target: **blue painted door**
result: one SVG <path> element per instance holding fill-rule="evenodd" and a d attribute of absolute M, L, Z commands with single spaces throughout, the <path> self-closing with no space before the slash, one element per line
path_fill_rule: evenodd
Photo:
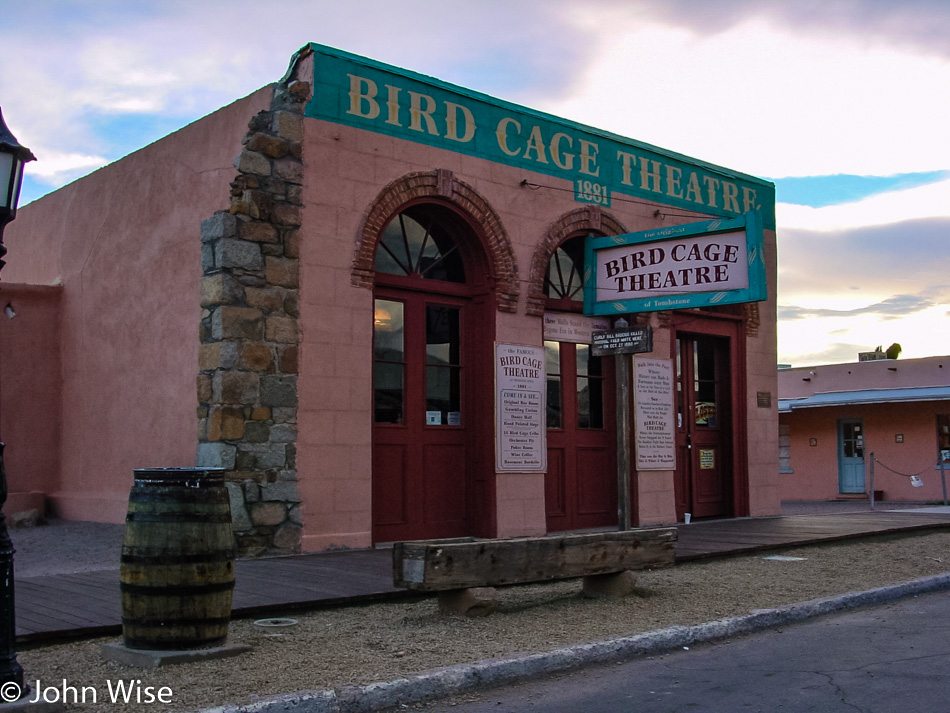
<path fill-rule="evenodd" d="M 838 470 L 839 492 L 843 494 L 856 493 L 864 493 L 866 489 L 865 483 L 864 441 L 863 422 L 859 419 L 840 419 L 838 423 Z"/>

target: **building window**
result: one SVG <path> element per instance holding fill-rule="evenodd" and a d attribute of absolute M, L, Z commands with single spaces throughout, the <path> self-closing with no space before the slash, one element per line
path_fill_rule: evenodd
<path fill-rule="evenodd" d="M 791 459 L 790 448 L 791 443 L 790 434 L 790 426 L 786 424 L 779 424 L 779 463 L 780 473 L 790 473 L 794 472 L 791 467 L 790 457 Z"/>
<path fill-rule="evenodd" d="M 950 465 L 950 414 L 937 414 L 937 441 L 941 459 L 943 463 Z"/>
<path fill-rule="evenodd" d="M 550 258 L 543 289 L 546 298 L 546 308 L 550 310 L 581 311 L 583 299 L 583 277 L 585 236 L 577 236 L 567 240 L 558 247 Z"/>
<path fill-rule="evenodd" d="M 451 236 L 448 227 L 441 224 L 431 212 L 418 205 L 402 212 L 387 225 L 379 241 L 374 267 L 378 273 L 465 284 L 466 280 L 463 261 L 457 245 Z"/>

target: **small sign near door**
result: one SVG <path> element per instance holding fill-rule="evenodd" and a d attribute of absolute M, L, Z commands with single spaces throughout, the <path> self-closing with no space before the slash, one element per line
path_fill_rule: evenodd
<path fill-rule="evenodd" d="M 592 340 L 592 334 L 596 331 L 601 331 L 609 329 L 610 325 L 609 319 L 605 317 L 589 317 L 567 313 L 556 313 L 546 312 L 543 317 L 543 336 L 545 340 L 581 344 L 590 344 Z"/>
<path fill-rule="evenodd" d="M 715 469 L 715 450 L 711 449 L 699 449 L 699 457 L 700 469 L 705 470 L 710 470 Z"/>
<path fill-rule="evenodd" d="M 594 332 L 592 336 L 591 349 L 592 356 L 609 356 L 619 354 L 628 354 L 647 353 L 653 351 L 652 340 L 652 328 L 647 326 Z"/>

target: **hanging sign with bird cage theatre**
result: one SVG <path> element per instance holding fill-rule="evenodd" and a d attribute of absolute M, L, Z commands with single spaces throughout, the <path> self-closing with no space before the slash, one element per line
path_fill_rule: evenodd
<path fill-rule="evenodd" d="M 757 211 L 751 211 L 737 218 L 712 220 L 635 233 L 587 239 L 585 260 L 584 311 L 589 316 L 693 308 L 759 301 L 767 299 L 762 224 Z"/>

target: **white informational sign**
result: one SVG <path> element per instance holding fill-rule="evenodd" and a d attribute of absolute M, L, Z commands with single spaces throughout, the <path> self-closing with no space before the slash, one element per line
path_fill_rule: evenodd
<path fill-rule="evenodd" d="M 635 356 L 634 361 L 634 380 L 633 389 L 635 409 L 636 470 L 675 470 L 675 428 L 676 420 L 674 400 L 674 369 L 672 360 Z"/>
<path fill-rule="evenodd" d="M 543 336 L 546 341 L 551 341 L 581 344 L 591 344 L 593 331 L 605 331 L 610 329 L 610 320 L 605 317 L 589 317 L 577 314 L 563 313 L 544 313 Z"/>
<path fill-rule="evenodd" d="M 545 472 L 547 467 L 546 458 L 546 386 L 545 353 L 543 347 L 495 343 L 496 465 L 498 472 Z"/>

